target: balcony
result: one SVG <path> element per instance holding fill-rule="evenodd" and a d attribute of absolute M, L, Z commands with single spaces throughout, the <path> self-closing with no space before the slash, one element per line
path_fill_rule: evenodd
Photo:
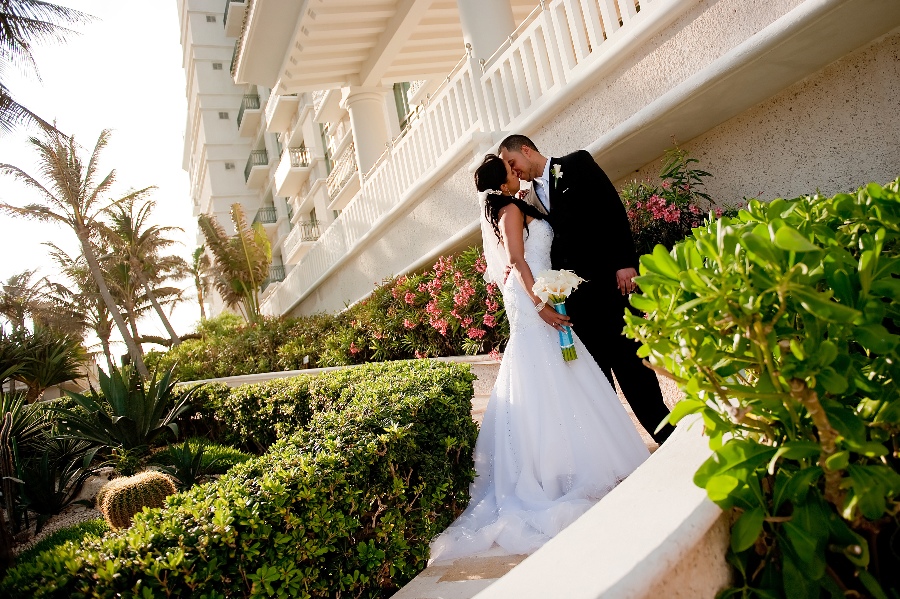
<path fill-rule="evenodd" d="M 265 182 L 269 172 L 269 163 L 267 150 L 252 150 L 244 170 L 246 185 L 252 189 L 256 189 L 262 186 Z"/>
<path fill-rule="evenodd" d="M 300 221 L 293 227 L 288 235 L 285 239 L 282 246 L 282 255 L 289 261 L 294 262 L 304 255 L 314 244 L 320 237 L 320 231 L 319 224 L 315 222 L 308 222 Z"/>
<path fill-rule="evenodd" d="M 278 132 L 284 132 L 288 130 L 291 124 L 291 118 L 298 108 L 300 100 L 298 94 L 278 95 L 273 92 L 270 96 L 265 109 L 266 125 L 266 130 L 271 133 Z"/>
<path fill-rule="evenodd" d="M 314 115 L 314 120 L 319 123 L 336 122 L 340 120 L 343 110 L 340 105 L 341 92 L 338 88 L 332 90 L 312 91 Z"/>
<path fill-rule="evenodd" d="M 359 188 L 358 166 L 355 154 L 355 145 L 351 141 L 336 159 L 332 170 L 326 180 L 326 186 L 331 203 L 329 205 L 329 210 L 339 210 L 343 209 Z"/>
<path fill-rule="evenodd" d="M 283 152 L 274 176 L 275 196 L 288 197 L 296 195 L 300 190 L 303 184 L 308 178 L 311 167 L 311 157 L 309 149 L 304 147 L 288 148 Z"/>
<path fill-rule="evenodd" d="M 241 105 L 237 117 L 237 123 L 239 131 L 239 135 L 243 137 L 254 137 L 261 121 L 262 113 L 259 94 L 245 94 L 242 99 Z"/>
<path fill-rule="evenodd" d="M 223 17 L 223 21 L 226 37 L 239 37 L 242 27 L 247 4 L 242 0 L 226 0 L 225 10 Z"/>
<path fill-rule="evenodd" d="M 264 291 L 271 283 L 285 281 L 285 265 L 274 265 L 270 267 L 269 276 L 263 281 L 260 288 Z"/>
<path fill-rule="evenodd" d="M 259 223 L 266 224 L 273 224 L 277 222 L 277 212 L 275 206 L 263 206 L 257 210 L 255 217 L 254 216 L 253 224 Z"/>

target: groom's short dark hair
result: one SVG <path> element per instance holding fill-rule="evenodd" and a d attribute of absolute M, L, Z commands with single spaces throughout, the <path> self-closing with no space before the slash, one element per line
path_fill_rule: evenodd
<path fill-rule="evenodd" d="M 510 152 L 521 152 L 521 148 L 525 145 L 536 152 L 540 152 L 532 140 L 526 136 L 518 134 L 513 134 L 504 139 L 499 146 L 499 151 L 506 150 Z"/>

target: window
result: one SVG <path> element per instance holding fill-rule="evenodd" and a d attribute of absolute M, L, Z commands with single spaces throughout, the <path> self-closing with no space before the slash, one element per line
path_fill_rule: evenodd
<path fill-rule="evenodd" d="M 213 70 L 223 70 L 223 64 L 219 62 L 213 62 L 212 65 Z"/>
<path fill-rule="evenodd" d="M 399 119 L 400 128 L 403 129 L 409 124 L 410 108 L 408 101 L 408 92 L 410 88 L 410 82 L 395 83 L 393 89 L 396 107 Z"/>
<path fill-rule="evenodd" d="M 235 168 L 235 163 L 231 162 L 226 162 L 224 163 L 225 167 L 225 170 L 234 170 Z"/>
<path fill-rule="evenodd" d="M 212 15 L 206 15 L 206 22 L 211 23 L 215 23 L 216 21 L 216 16 Z"/>
<path fill-rule="evenodd" d="M 229 118 L 229 113 L 220 111 L 221 112 L 218 112 L 219 119 L 226 120 Z"/>

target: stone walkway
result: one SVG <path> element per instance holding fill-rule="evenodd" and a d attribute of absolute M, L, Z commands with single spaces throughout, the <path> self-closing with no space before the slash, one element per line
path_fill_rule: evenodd
<path fill-rule="evenodd" d="M 526 559 L 525 555 L 507 555 L 496 547 L 491 551 L 478 555 L 445 562 L 440 562 L 428 567 L 399 591 L 393 595 L 391 599 L 471 599 Z M 472 405 L 472 418 L 480 424 L 490 397 L 490 392 L 499 367 L 498 363 L 470 364 L 472 371 L 477 377 Z M 650 435 L 638 422 L 617 384 L 614 384 L 624 407 L 629 414 L 651 453 L 659 448 Z M 681 395 L 676 385 L 668 379 L 659 379 L 666 403 L 671 408 Z"/>

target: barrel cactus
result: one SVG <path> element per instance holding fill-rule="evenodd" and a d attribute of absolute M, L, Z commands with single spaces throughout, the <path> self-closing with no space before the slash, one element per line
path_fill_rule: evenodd
<path fill-rule="evenodd" d="M 144 507 L 162 507 L 166 497 L 175 493 L 176 489 L 171 479 L 163 473 L 152 471 L 146 471 L 133 476 L 118 478 L 111 481 L 98 492 L 96 499 L 96 503 L 109 525 L 115 529 L 126 528 L 131 525 L 132 517 Z"/>

